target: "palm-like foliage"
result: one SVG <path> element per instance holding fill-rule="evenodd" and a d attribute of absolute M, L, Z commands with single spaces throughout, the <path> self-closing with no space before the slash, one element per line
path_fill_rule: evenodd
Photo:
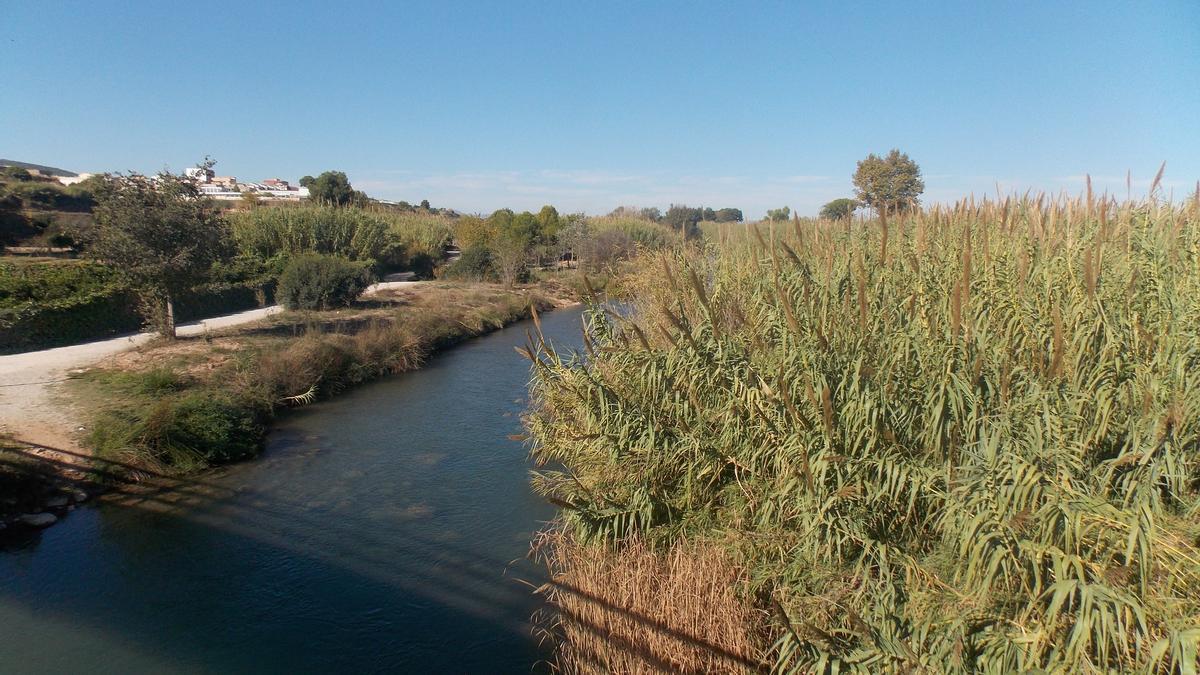
<path fill-rule="evenodd" d="M 779 671 L 946 672 L 1195 672 L 1200 631 L 1200 207 L 1089 200 L 967 203 L 854 226 L 796 221 L 788 232 L 728 231 L 703 253 L 661 255 L 641 276 L 631 319 L 594 309 L 589 313 L 587 355 L 568 357 L 536 344 L 535 406 L 528 420 L 537 460 L 564 468 L 539 472 L 534 486 L 563 506 L 563 520 L 577 538 L 610 547 L 633 535 L 663 544 L 694 537 L 724 541 L 748 570 L 758 603 L 774 612 L 772 660 Z"/>

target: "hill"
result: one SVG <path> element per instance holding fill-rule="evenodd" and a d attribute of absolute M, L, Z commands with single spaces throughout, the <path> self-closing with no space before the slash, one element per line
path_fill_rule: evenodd
<path fill-rule="evenodd" d="M 28 170 L 36 170 L 45 175 L 61 176 L 66 177 L 77 177 L 78 173 L 59 168 L 36 164 L 5 159 L 0 159 L 0 167 L 5 166 L 11 166 Z"/>

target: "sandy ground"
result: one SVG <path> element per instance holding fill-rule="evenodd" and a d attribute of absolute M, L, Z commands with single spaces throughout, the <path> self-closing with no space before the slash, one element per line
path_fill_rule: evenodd
<path fill-rule="evenodd" d="M 79 410 L 74 409 L 63 392 L 61 383 L 70 377 L 72 371 L 88 367 L 108 357 L 140 346 L 154 339 L 154 334 L 143 333 L 111 339 L 39 351 L 0 356 L 0 433 L 22 441 L 77 452 L 87 452 L 78 440 L 84 417 Z M 208 331 L 259 321 L 284 310 L 277 305 L 180 325 L 176 331 L 182 336 L 201 335 Z M 405 281 L 390 281 L 376 284 L 367 289 L 365 296 L 379 291 L 410 287 L 421 282 Z"/>

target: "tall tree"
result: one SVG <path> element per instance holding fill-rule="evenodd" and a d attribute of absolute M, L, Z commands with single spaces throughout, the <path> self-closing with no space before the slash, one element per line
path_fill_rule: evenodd
<path fill-rule="evenodd" d="M 839 198 L 826 203 L 822 208 L 819 215 L 822 218 L 833 220 L 840 220 L 851 216 L 855 210 L 860 206 L 856 200 L 848 198 Z"/>
<path fill-rule="evenodd" d="M 915 207 L 918 203 L 918 197 L 925 190 L 919 166 L 905 154 L 894 148 L 883 159 L 872 153 L 866 158 L 858 162 L 856 170 L 852 178 L 858 200 L 874 208 L 889 211 L 902 211 Z"/>
<path fill-rule="evenodd" d="M 561 226 L 561 220 L 559 214 L 554 206 L 550 205 L 545 205 L 539 212 L 536 217 L 540 231 L 540 236 L 544 242 L 548 243 L 553 240 Z"/>
<path fill-rule="evenodd" d="M 672 204 L 662 218 L 663 223 L 679 231 L 685 238 L 695 236 L 698 232 L 697 224 L 702 218 L 703 213 L 702 209 L 680 205 Z"/>
<path fill-rule="evenodd" d="M 722 208 L 717 211 L 715 219 L 718 222 L 741 222 L 743 219 L 743 215 L 741 210 L 736 208 Z"/>
<path fill-rule="evenodd" d="M 639 210 L 638 212 L 638 216 L 643 219 L 656 222 L 661 220 L 663 216 L 659 208 L 655 207 L 647 207 Z"/>
<path fill-rule="evenodd" d="M 347 205 L 354 199 L 355 193 L 345 173 L 340 171 L 326 171 L 321 174 L 309 184 L 310 198 L 315 201 L 337 205 Z"/>
<path fill-rule="evenodd" d="M 785 206 L 777 209 L 769 209 L 767 213 L 767 219 L 774 222 L 785 221 L 790 217 L 790 207 Z"/>
<path fill-rule="evenodd" d="M 96 192 L 95 225 L 88 233 L 86 254 L 119 270 L 128 277 L 142 298 L 141 312 L 151 326 L 170 339 L 176 337 L 174 299 L 204 278 L 215 262 L 229 256 L 231 238 L 227 224 L 211 200 L 202 195 L 194 179 L 162 171 L 155 178 L 136 173 L 106 175 Z"/>

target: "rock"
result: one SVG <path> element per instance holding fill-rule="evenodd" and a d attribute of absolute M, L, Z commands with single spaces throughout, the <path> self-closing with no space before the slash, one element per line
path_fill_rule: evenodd
<path fill-rule="evenodd" d="M 67 506 L 69 500 L 67 496 L 59 494 L 49 498 L 45 503 L 45 506 L 49 508 L 59 508 Z"/>
<path fill-rule="evenodd" d="M 18 521 L 27 526 L 39 528 L 47 527 L 55 523 L 58 519 L 54 514 L 48 513 L 38 513 L 36 514 L 25 514 L 19 517 Z"/>
<path fill-rule="evenodd" d="M 88 493 L 81 489 L 74 489 L 71 495 L 74 502 L 77 503 L 82 503 L 86 501 L 89 497 Z"/>

